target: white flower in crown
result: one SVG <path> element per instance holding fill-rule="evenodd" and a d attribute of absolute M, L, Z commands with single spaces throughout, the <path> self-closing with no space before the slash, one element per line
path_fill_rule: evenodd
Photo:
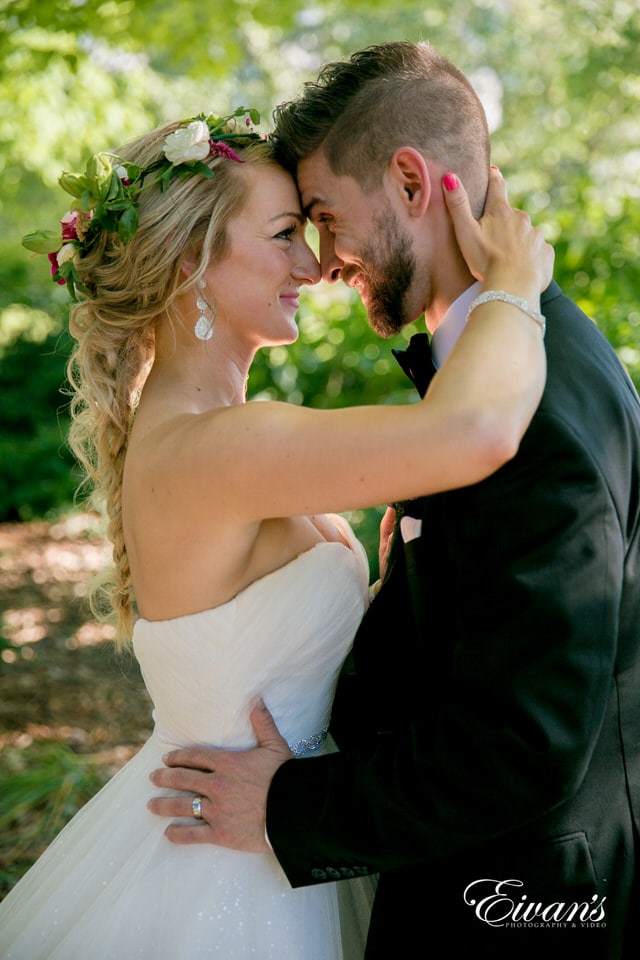
<path fill-rule="evenodd" d="M 116 236 L 118 244 L 127 244 L 134 237 L 139 225 L 139 198 L 146 185 L 153 183 L 162 191 L 168 189 L 173 181 L 194 175 L 212 179 L 215 175 L 215 166 L 203 162 L 207 157 L 226 158 L 239 163 L 245 162 L 230 144 L 242 147 L 251 142 L 264 139 L 252 127 L 260 123 L 260 112 L 250 107 L 239 107 L 229 116 L 199 114 L 197 118 L 182 121 L 180 126 L 163 140 L 163 154 L 144 167 L 110 153 L 98 153 L 88 159 L 84 172 L 62 172 L 58 180 L 59 185 L 74 198 L 74 207 L 64 215 L 57 230 L 37 230 L 23 236 L 22 245 L 32 253 L 47 255 L 53 280 L 58 285 L 68 284 L 72 300 L 78 301 L 78 292 L 89 299 L 93 296 L 91 289 L 84 284 L 78 272 L 82 256 L 94 248 L 100 238 Z M 153 180 L 144 181 L 153 174 Z"/>
<path fill-rule="evenodd" d="M 199 120 L 192 121 L 185 127 L 180 128 L 166 137 L 163 148 L 165 157 L 173 164 L 178 164 L 204 160 L 210 153 L 210 133 L 207 123 Z"/>
<path fill-rule="evenodd" d="M 74 260 L 75 257 L 79 250 L 79 248 L 77 244 L 73 242 L 68 242 L 61 247 L 57 254 L 57 260 L 58 266 L 62 266 L 65 262 Z"/>

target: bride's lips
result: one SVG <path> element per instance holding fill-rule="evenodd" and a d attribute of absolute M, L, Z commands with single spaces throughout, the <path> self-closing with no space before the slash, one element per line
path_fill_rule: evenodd
<path fill-rule="evenodd" d="M 280 300 L 286 304 L 292 306 L 296 311 L 299 307 L 299 302 L 298 298 L 299 294 L 297 292 L 295 293 L 285 294 L 280 296 Z"/>

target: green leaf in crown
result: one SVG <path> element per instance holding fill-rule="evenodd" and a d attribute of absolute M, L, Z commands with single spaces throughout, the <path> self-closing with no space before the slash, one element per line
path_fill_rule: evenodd
<path fill-rule="evenodd" d="M 121 243 L 127 244 L 135 234 L 139 226 L 138 199 L 143 190 L 156 185 L 163 191 L 169 188 L 173 180 L 198 175 L 211 180 L 216 172 L 204 162 L 209 157 L 222 157 L 235 162 L 243 162 L 230 144 L 244 145 L 250 141 L 265 139 L 252 128 L 260 123 L 260 112 L 253 108 L 239 107 L 232 114 L 221 117 L 214 114 L 202 114 L 184 121 L 164 139 L 162 156 L 145 168 L 112 154 L 101 152 L 90 157 L 83 173 L 65 171 L 59 176 L 58 184 L 79 203 L 61 219 L 59 231 L 41 230 L 24 235 L 21 245 L 37 254 L 46 254 L 50 261 L 52 277 L 56 283 L 68 285 L 70 295 L 75 301 L 78 290 L 88 297 L 90 292 L 79 280 L 76 268 L 77 259 L 88 253 L 102 231 L 117 235 Z"/>

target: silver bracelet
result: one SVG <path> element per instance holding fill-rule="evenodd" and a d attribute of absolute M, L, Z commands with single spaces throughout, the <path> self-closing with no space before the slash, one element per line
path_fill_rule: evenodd
<path fill-rule="evenodd" d="M 467 320 L 474 309 L 482 304 L 493 301 L 501 301 L 516 307 L 526 314 L 539 325 L 542 331 L 542 336 L 545 337 L 546 327 L 546 321 L 544 316 L 540 312 L 533 310 L 525 299 L 510 294 L 505 291 L 491 289 L 483 292 L 472 301 L 467 313 Z"/>

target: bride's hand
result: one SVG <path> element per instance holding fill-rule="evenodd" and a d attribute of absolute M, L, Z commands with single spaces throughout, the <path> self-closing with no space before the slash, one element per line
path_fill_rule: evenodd
<path fill-rule="evenodd" d="M 549 284 L 553 276 L 554 250 L 544 239 L 540 230 L 532 227 L 528 214 L 509 206 L 505 181 L 497 168 L 491 167 L 484 215 L 479 221 L 473 217 L 465 188 L 454 174 L 449 174 L 443 178 L 443 192 L 456 235 L 457 242 L 471 272 L 478 279 L 483 281 L 490 270 L 493 284 L 503 275 L 507 278 L 516 277 L 529 280 L 541 293 Z"/>

